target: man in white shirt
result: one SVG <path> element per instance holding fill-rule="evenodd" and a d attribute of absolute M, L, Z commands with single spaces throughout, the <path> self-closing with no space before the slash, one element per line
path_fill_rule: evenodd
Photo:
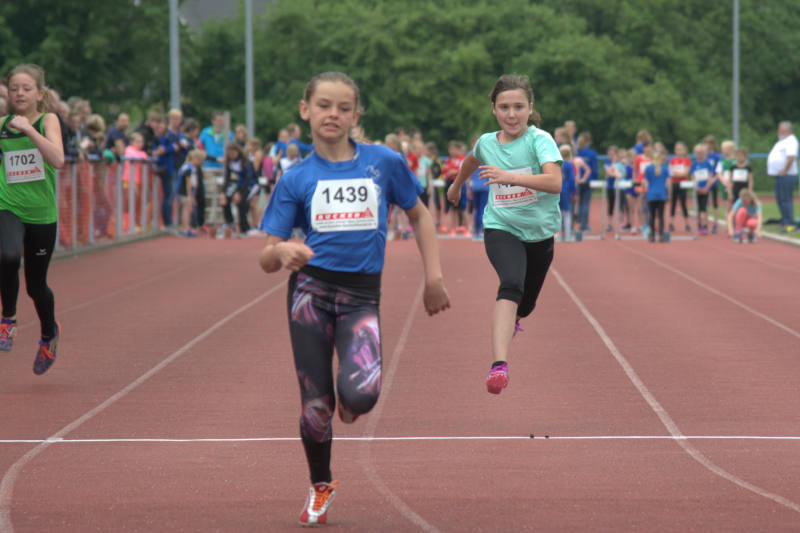
<path fill-rule="evenodd" d="M 770 152 L 767 161 L 767 174 L 775 178 L 775 190 L 776 202 L 779 208 L 781 216 L 781 233 L 794 230 L 795 221 L 794 217 L 793 198 L 794 192 L 798 185 L 798 139 L 792 132 L 792 122 L 784 121 L 778 125 L 778 135 L 779 139 Z"/>

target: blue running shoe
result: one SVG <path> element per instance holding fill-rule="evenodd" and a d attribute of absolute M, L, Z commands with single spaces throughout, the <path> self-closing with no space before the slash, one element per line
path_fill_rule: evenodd
<path fill-rule="evenodd" d="M 44 374 L 52 365 L 56 356 L 56 350 L 60 335 L 60 325 L 56 322 L 56 335 L 47 341 L 41 340 L 39 341 L 39 345 L 33 367 L 33 370 L 36 375 Z"/>

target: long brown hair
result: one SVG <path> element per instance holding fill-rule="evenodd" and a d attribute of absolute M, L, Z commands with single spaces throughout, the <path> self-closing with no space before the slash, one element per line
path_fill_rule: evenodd
<path fill-rule="evenodd" d="M 496 82 L 490 94 L 490 98 L 493 105 L 496 103 L 496 99 L 499 94 L 506 91 L 519 89 L 524 92 L 530 105 L 534 106 L 534 94 L 528 76 L 516 74 L 503 74 Z M 541 116 L 536 109 L 533 109 L 528 119 L 528 125 L 534 125 L 539 127 L 541 122 Z"/>
<path fill-rule="evenodd" d="M 50 109 L 54 99 L 45 83 L 45 74 L 43 68 L 37 65 L 30 63 L 27 63 L 18 65 L 10 70 L 4 81 L 5 85 L 9 86 L 12 78 L 16 75 L 21 73 L 26 74 L 34 79 L 38 90 L 43 91 L 43 97 L 41 101 L 37 103 L 37 111 L 41 113 Z M 14 110 L 13 102 L 9 100 L 9 109 Z"/>

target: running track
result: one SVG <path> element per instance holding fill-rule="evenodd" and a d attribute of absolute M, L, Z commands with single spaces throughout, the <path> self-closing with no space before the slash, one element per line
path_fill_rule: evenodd
<path fill-rule="evenodd" d="M 382 398 L 373 412 L 350 427 L 336 421 L 333 469 L 341 485 L 330 513 L 330 531 L 649 531 L 799 531 L 800 523 L 800 248 L 764 241 L 748 247 L 712 235 L 696 242 L 678 241 L 665 245 L 633 240 L 560 244 L 537 309 L 513 344 L 510 387 L 498 397 L 487 395 L 482 383 L 490 361 L 488 331 L 496 280 L 480 245 L 466 240 L 441 240 L 442 262 L 453 307 L 443 315 L 427 318 L 420 303 L 421 271 L 413 241 L 389 243 L 383 293 L 384 379 Z M 39 325 L 23 287 L 20 299 L 20 330 L 14 351 L 0 356 L 0 532 L 242 532 L 293 531 L 307 490 L 307 473 L 298 436 L 299 397 L 289 349 L 285 310 L 286 274 L 264 275 L 256 265 L 261 239 L 218 241 L 169 237 L 54 262 L 50 277 L 64 334 L 57 362 L 47 375 L 38 378 L 30 372 Z"/>

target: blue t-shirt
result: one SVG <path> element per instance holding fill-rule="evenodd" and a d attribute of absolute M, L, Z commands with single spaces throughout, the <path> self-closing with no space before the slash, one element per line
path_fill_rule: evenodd
<path fill-rule="evenodd" d="M 259 228 L 269 234 L 288 239 L 294 227 L 300 227 L 306 235 L 305 243 L 315 252 L 308 265 L 334 271 L 356 273 L 379 273 L 383 269 L 389 204 L 395 204 L 405 210 L 413 208 L 423 189 L 401 155 L 384 146 L 360 144 L 350 141 L 356 149 L 353 159 L 341 162 L 332 162 L 322 158 L 315 152 L 294 166 L 278 181 Z"/>
<path fill-rule="evenodd" d="M 662 163 L 661 168 L 661 172 L 659 176 L 655 175 L 655 165 L 649 165 L 645 171 L 644 178 L 648 183 L 646 195 L 646 201 L 666 201 L 668 197 L 666 184 L 669 177 L 669 172 L 668 165 Z"/>
<path fill-rule="evenodd" d="M 692 162 L 690 169 L 690 178 L 694 180 L 697 188 L 702 188 L 706 187 L 708 180 L 715 174 L 715 164 L 713 167 L 708 159 L 702 162 L 698 162 L 695 158 Z"/>
<path fill-rule="evenodd" d="M 477 168 L 470 177 L 470 187 L 473 192 L 488 192 L 490 188 L 486 183 L 488 180 L 480 178 L 480 168 Z"/>
<path fill-rule="evenodd" d="M 588 180 L 578 186 L 583 190 L 587 190 L 591 187 L 589 182 L 598 178 L 599 171 L 598 166 L 598 157 L 596 152 L 588 146 L 578 151 L 577 155 L 583 159 L 590 169 L 590 174 Z"/>
<path fill-rule="evenodd" d="M 576 192 L 576 184 L 574 172 L 574 165 L 569 161 L 564 161 L 562 168 L 562 187 L 559 202 L 559 207 L 561 211 L 570 211 L 572 207 L 572 197 Z"/>
<path fill-rule="evenodd" d="M 745 208 L 747 212 L 750 216 L 755 216 L 762 211 L 761 205 L 752 204 L 744 206 L 741 199 L 737 199 L 731 207 L 731 210 L 735 215 L 740 208 Z"/>
<path fill-rule="evenodd" d="M 166 168 L 170 173 L 174 173 L 175 144 L 178 142 L 173 131 L 167 130 L 164 135 L 156 137 L 155 149 L 162 145 L 166 151 L 157 157 L 156 166 L 160 168 Z"/>
<path fill-rule="evenodd" d="M 217 159 L 224 157 L 225 147 L 224 132 L 214 133 L 213 126 L 209 126 L 202 131 L 199 137 L 199 141 L 203 146 L 207 156 Z M 204 164 L 204 168 L 221 168 L 224 166 L 221 163 L 207 159 Z M 229 142 L 233 142 L 234 138 L 233 133 L 229 131 Z"/>
<path fill-rule="evenodd" d="M 715 173 L 718 164 L 722 158 L 721 154 L 716 152 L 709 152 L 706 160 L 710 165 Z M 718 182 L 716 180 L 712 185 L 712 189 L 717 187 Z"/>

